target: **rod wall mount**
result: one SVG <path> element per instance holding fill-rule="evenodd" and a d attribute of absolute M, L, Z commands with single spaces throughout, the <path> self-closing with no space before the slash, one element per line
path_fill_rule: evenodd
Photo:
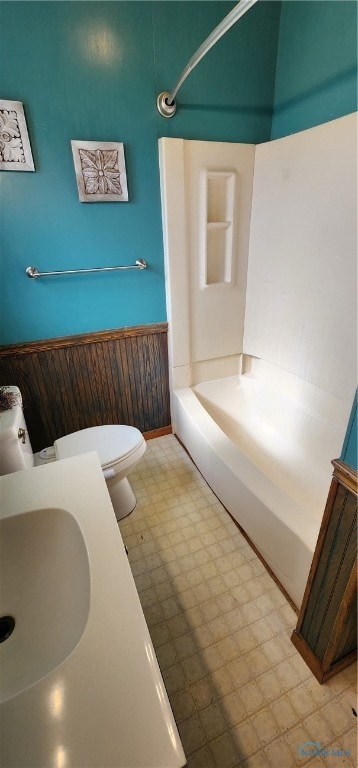
<path fill-rule="evenodd" d="M 171 95 L 169 92 L 165 91 L 159 94 L 157 98 L 157 107 L 159 112 L 163 117 L 168 118 L 173 117 L 176 111 L 176 104 L 174 99 L 170 104 L 168 100 Z"/>

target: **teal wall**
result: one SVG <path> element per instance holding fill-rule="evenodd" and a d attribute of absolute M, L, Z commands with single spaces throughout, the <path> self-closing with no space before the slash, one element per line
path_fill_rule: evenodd
<path fill-rule="evenodd" d="M 300 0 L 287 0 L 282 3 L 279 37 L 274 105 L 271 137 L 276 138 L 300 131 L 356 111 L 357 106 L 357 3 L 353 0 L 311 0 L 307 2 Z"/>
<path fill-rule="evenodd" d="M 166 320 L 157 138 L 168 135 L 188 138 L 251 142 L 262 142 L 270 138 L 280 7 L 278 2 L 257 3 L 208 54 L 184 84 L 178 96 L 179 111 L 172 121 L 165 121 L 156 110 L 156 94 L 172 87 L 196 48 L 235 4 L 222 2 L 5 2 L 1 3 L 0 76 L 0 97 L 24 102 L 36 173 L 5 171 L 0 174 L 2 202 L 0 228 L 2 281 L 0 289 L 0 343 L 6 344 Z M 124 141 L 130 203 L 79 203 L 70 145 L 70 139 Z M 29 280 L 23 270 L 31 264 L 43 271 L 134 263 L 139 256 L 147 259 L 150 268 L 146 271 Z"/>
<path fill-rule="evenodd" d="M 352 408 L 345 439 L 341 455 L 341 459 L 350 466 L 358 470 L 358 448 L 357 444 L 358 430 L 357 405 L 357 393 L 356 393 Z"/>

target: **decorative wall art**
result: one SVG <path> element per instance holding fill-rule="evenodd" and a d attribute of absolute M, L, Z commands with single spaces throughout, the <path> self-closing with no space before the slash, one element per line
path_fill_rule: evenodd
<path fill-rule="evenodd" d="M 0 170 L 31 171 L 35 171 L 27 128 L 24 111 L 23 104 L 17 101 L 4 100 L 0 100 Z"/>
<path fill-rule="evenodd" d="M 128 193 L 123 142 L 105 142 L 72 140 L 71 143 L 80 202 L 128 201 Z"/>

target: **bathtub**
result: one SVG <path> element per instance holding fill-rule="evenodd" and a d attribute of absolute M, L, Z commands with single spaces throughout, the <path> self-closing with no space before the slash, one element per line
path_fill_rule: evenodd
<path fill-rule="evenodd" d="M 203 382 L 188 388 L 175 389 L 172 395 L 173 429 L 212 489 L 229 512 L 244 530 L 297 607 L 301 604 L 331 480 L 332 471 L 331 460 L 340 455 L 349 413 L 345 404 L 314 386 L 261 360 L 251 359 L 241 375 Z"/>

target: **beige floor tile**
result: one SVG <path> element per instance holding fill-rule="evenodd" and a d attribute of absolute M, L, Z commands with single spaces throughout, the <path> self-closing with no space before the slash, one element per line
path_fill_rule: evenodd
<path fill-rule="evenodd" d="M 341 734 L 349 729 L 352 724 L 352 719 L 337 699 L 333 699 L 321 708 L 321 712 L 329 724 L 335 736 Z"/>
<path fill-rule="evenodd" d="M 186 608 L 185 611 L 186 617 L 188 622 L 192 629 L 199 627 L 204 623 L 204 617 L 201 610 L 200 606 L 192 606 L 194 607 Z"/>
<path fill-rule="evenodd" d="M 234 690 L 235 686 L 233 679 L 227 666 L 213 671 L 211 675 L 214 687 L 215 687 L 218 699 L 223 697 Z"/>
<path fill-rule="evenodd" d="M 237 749 L 234 741 L 230 733 L 227 731 L 214 740 L 209 743 L 213 754 L 216 768 L 234 768 L 237 764 L 240 754 Z"/>
<path fill-rule="evenodd" d="M 218 596 L 218 605 L 219 603 L 221 613 L 227 613 L 233 610 L 238 607 L 238 602 L 230 590 Z"/>
<path fill-rule="evenodd" d="M 208 672 L 213 672 L 223 666 L 223 660 L 219 650 L 218 645 L 214 643 L 206 648 L 201 650 L 201 657 Z"/>
<path fill-rule="evenodd" d="M 221 597 L 220 600 L 220 606 L 218 601 L 211 597 L 211 598 L 200 603 L 200 607 L 204 618 L 206 622 L 208 622 L 218 617 L 222 613 L 221 606 Z"/>
<path fill-rule="evenodd" d="M 241 654 L 245 654 L 257 646 L 257 640 L 255 636 L 254 631 L 255 623 L 250 627 L 244 628 L 240 630 L 234 635 L 236 642 Z"/>
<path fill-rule="evenodd" d="M 251 681 L 240 687 L 239 694 L 240 692 L 240 697 L 246 709 L 248 715 L 250 715 L 266 705 L 265 700 L 260 690 L 255 681 Z"/>
<path fill-rule="evenodd" d="M 231 634 L 225 616 L 220 616 L 208 622 L 209 627 L 213 637 L 215 641 L 221 640 Z"/>
<path fill-rule="evenodd" d="M 260 742 L 257 734 L 253 726 L 251 719 L 247 719 L 235 725 L 230 731 L 231 736 L 233 739 L 238 755 L 242 758 L 248 757 L 260 748 Z"/>
<path fill-rule="evenodd" d="M 267 707 L 260 710 L 256 713 L 252 715 L 251 720 L 253 726 L 259 739 L 261 745 L 264 745 L 279 736 L 280 730 L 269 708 Z"/>
<path fill-rule="evenodd" d="M 270 709 L 279 727 L 281 733 L 282 733 L 290 728 L 299 721 L 299 716 L 290 703 L 288 696 L 283 696 L 270 704 Z"/>
<path fill-rule="evenodd" d="M 177 651 L 172 641 L 171 641 L 159 646 L 156 650 L 157 660 L 158 658 L 159 665 L 162 671 L 167 668 L 175 664 L 179 659 Z"/>
<path fill-rule="evenodd" d="M 211 676 L 206 676 L 190 685 L 190 689 L 191 693 L 196 705 L 198 710 L 209 705 L 210 704 L 214 703 L 217 697 L 217 693 Z"/>
<path fill-rule="evenodd" d="M 200 719 L 208 740 L 216 737 L 223 733 L 227 728 L 225 720 L 223 716 L 221 708 L 218 703 L 214 703 L 199 712 Z"/>
<path fill-rule="evenodd" d="M 197 627 L 192 630 L 195 641 L 197 645 L 198 649 L 204 649 L 208 647 L 214 643 L 214 639 L 210 630 L 209 626 L 206 624 L 202 624 L 201 626 Z"/>
<path fill-rule="evenodd" d="M 259 675 L 256 679 L 257 684 L 266 700 L 269 702 L 279 698 L 283 693 L 279 679 L 277 678 L 274 670 L 270 669 L 262 675 Z"/>
<path fill-rule="evenodd" d="M 272 629 L 267 622 L 265 616 L 250 625 L 250 629 L 256 641 L 256 645 L 260 644 L 261 645 L 273 637 Z"/>
<path fill-rule="evenodd" d="M 239 691 L 234 691 L 224 697 L 221 701 L 221 707 L 228 726 L 231 727 L 244 720 L 247 718 L 247 712 L 242 700 Z"/>
<path fill-rule="evenodd" d="M 354 727 L 350 729 L 342 736 L 337 739 L 336 742 L 344 751 L 345 753 L 349 753 L 349 756 L 353 766 L 356 768 L 357 764 L 357 727 L 355 724 Z"/>
<path fill-rule="evenodd" d="M 143 609 L 147 624 L 149 629 L 159 623 L 162 623 L 166 618 L 161 607 L 161 604 L 156 604 Z"/>
<path fill-rule="evenodd" d="M 234 636 L 228 636 L 217 642 L 217 646 L 224 662 L 225 663 L 233 660 L 239 656 L 240 652 Z"/>
<path fill-rule="evenodd" d="M 243 685 L 253 677 L 253 673 L 250 669 L 246 662 L 244 658 L 239 658 L 227 664 L 227 669 L 232 679 L 235 686 L 239 688 Z"/>
<path fill-rule="evenodd" d="M 307 689 L 303 683 L 298 686 L 294 688 L 287 692 L 287 696 L 291 704 L 301 719 L 313 712 L 317 707 L 316 703 L 310 693 Z"/>
<path fill-rule="evenodd" d="M 207 739 L 198 714 L 196 714 L 178 724 L 178 727 L 184 750 L 186 755 L 189 755 L 205 744 Z"/>
<path fill-rule="evenodd" d="M 261 750 L 251 756 L 247 757 L 244 761 L 240 763 L 240 768 L 257 768 L 268 768 L 268 758 L 266 752 Z M 291 767 L 282 764 L 281 768 L 289 768 Z M 280 764 L 278 763 L 274 768 L 280 768 Z"/>
<path fill-rule="evenodd" d="M 342 692 L 337 695 L 337 699 L 348 714 L 350 718 L 352 723 L 357 723 L 357 718 L 358 704 L 357 693 L 352 687 Z M 356 715 L 353 715 L 355 711 Z"/>
<path fill-rule="evenodd" d="M 206 601 L 210 600 L 212 598 L 212 594 L 206 582 L 203 582 L 192 587 L 192 590 L 195 596 L 196 600 L 196 604 L 202 604 Z"/>
<path fill-rule="evenodd" d="M 160 624 L 156 625 L 150 629 L 150 633 L 153 644 L 156 649 L 160 646 L 169 641 L 171 637 L 168 625 L 165 621 Z"/>
<path fill-rule="evenodd" d="M 267 745 L 265 749 L 266 762 L 266 766 L 272 768 L 294 768 L 297 764 L 296 760 L 283 738 L 280 737 Z"/>
<path fill-rule="evenodd" d="M 352 707 L 357 710 L 356 685 L 357 666 L 353 664 L 321 687 L 289 639 L 298 617 L 261 562 L 221 505 L 174 436 L 169 435 L 148 441 L 146 454 L 130 478 L 138 500 L 135 510 L 118 525 L 129 551 L 129 560 L 170 700 L 181 734 L 189 768 L 287 768 L 303 764 L 312 768 L 355 768 L 357 719 L 353 717 Z M 299 755 L 299 746 L 308 741 L 322 744 L 327 740 L 330 749 L 343 749 L 345 754 L 310 758 Z"/>
<path fill-rule="evenodd" d="M 186 686 L 186 681 L 185 677 L 184 672 L 180 664 L 176 664 L 168 668 L 163 671 L 163 678 L 169 697 L 171 693 L 175 693 L 185 688 Z"/>
<path fill-rule="evenodd" d="M 186 633 L 174 639 L 174 645 L 176 650 L 177 656 L 181 660 L 193 655 L 197 652 L 197 647 L 193 638 L 190 633 Z"/>
<path fill-rule="evenodd" d="M 211 751 L 209 747 L 205 746 L 193 753 L 188 760 L 187 768 L 215 768 L 215 764 L 213 756 Z"/>
<path fill-rule="evenodd" d="M 245 627 L 245 620 L 240 606 L 233 609 L 225 614 L 225 620 L 230 630 L 230 634 L 234 634 Z"/>
<path fill-rule="evenodd" d="M 314 734 L 314 738 L 312 735 L 312 740 L 318 740 L 321 744 L 326 745 L 334 738 L 335 734 L 332 726 L 324 716 L 322 709 L 313 713 L 303 720 L 303 725 L 310 734 Z"/>
<path fill-rule="evenodd" d="M 196 654 L 182 660 L 182 667 L 184 671 L 185 676 L 189 684 L 194 682 L 200 678 L 205 676 L 207 671 L 202 657 Z"/>
<path fill-rule="evenodd" d="M 302 752 L 300 748 L 308 742 L 320 743 L 319 737 L 314 733 L 311 734 L 300 724 L 291 729 L 284 735 L 284 739 L 290 749 L 293 756 L 299 765 L 306 759 L 301 757 Z"/>
<path fill-rule="evenodd" d="M 166 625 L 172 638 L 176 638 L 181 636 L 189 631 L 189 625 L 186 617 L 184 613 L 180 613 L 172 617 L 167 620 Z"/>
<path fill-rule="evenodd" d="M 290 660 L 286 660 L 278 664 L 275 668 L 275 673 L 279 680 L 283 689 L 286 691 L 296 686 L 301 682 L 299 675 L 297 671 L 292 664 Z"/>
<path fill-rule="evenodd" d="M 270 663 L 263 649 L 258 647 L 249 652 L 245 655 L 245 659 L 248 665 L 253 671 L 256 677 L 266 671 L 270 668 Z"/>
<path fill-rule="evenodd" d="M 245 584 L 240 584 L 237 586 L 233 586 L 231 589 L 231 593 L 235 600 L 236 605 L 240 606 L 244 606 L 246 604 L 250 604 L 252 599 L 250 594 Z M 262 614 L 257 614 L 257 619 L 260 615 Z M 246 610 L 247 612 L 247 607 Z"/>
<path fill-rule="evenodd" d="M 171 704 L 176 721 L 179 722 L 187 718 L 192 715 L 196 710 L 196 705 L 191 693 L 185 689 L 176 693 L 171 695 Z"/>
<path fill-rule="evenodd" d="M 207 581 L 210 590 L 213 597 L 217 597 L 227 591 L 227 586 L 224 580 L 222 575 L 219 575 Z"/>

